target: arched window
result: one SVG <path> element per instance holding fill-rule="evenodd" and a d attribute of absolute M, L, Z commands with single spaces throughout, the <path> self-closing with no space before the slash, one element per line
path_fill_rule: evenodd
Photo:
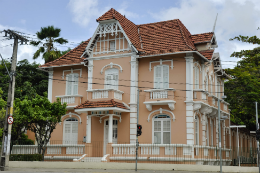
<path fill-rule="evenodd" d="M 78 120 L 75 118 L 69 118 L 64 121 L 63 138 L 63 143 L 66 144 L 77 144 L 78 138 Z"/>
<path fill-rule="evenodd" d="M 209 146 L 209 127 L 208 118 L 206 118 L 206 145 Z"/>
<path fill-rule="evenodd" d="M 195 71 L 194 69 L 195 73 L 195 89 L 199 89 L 200 88 L 199 83 L 199 67 L 195 66 Z"/>
<path fill-rule="evenodd" d="M 210 125 L 211 129 L 210 131 L 211 135 L 211 146 L 213 146 L 213 122 L 211 118 L 210 121 L 211 127 Z"/>
<path fill-rule="evenodd" d="M 205 83 L 205 90 L 208 91 L 208 76 L 206 76 Z"/>
<path fill-rule="evenodd" d="M 154 67 L 154 88 L 161 89 L 169 88 L 169 66 L 167 65 L 159 65 Z"/>
<path fill-rule="evenodd" d="M 119 70 L 115 68 L 109 68 L 111 69 L 107 69 L 105 72 L 105 89 L 116 89 L 117 91 L 118 87 L 118 78 L 119 72 L 118 72 Z"/>
<path fill-rule="evenodd" d="M 170 116 L 166 115 L 158 115 L 153 118 L 153 143 L 156 144 L 170 144 L 171 138 L 171 121 Z"/>
<path fill-rule="evenodd" d="M 66 77 L 66 95 L 77 95 L 78 93 L 78 80 L 79 74 L 77 73 L 69 73 L 71 74 L 67 74 Z"/>
<path fill-rule="evenodd" d="M 199 145 L 199 118 L 196 114 L 195 119 L 195 145 Z"/>

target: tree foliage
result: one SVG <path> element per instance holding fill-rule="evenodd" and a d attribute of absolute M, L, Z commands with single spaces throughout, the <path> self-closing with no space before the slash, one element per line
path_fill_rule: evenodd
<path fill-rule="evenodd" d="M 37 142 L 38 148 L 38 153 L 42 155 L 44 160 L 44 155 L 46 148 L 47 142 L 48 144 L 50 137 L 51 139 L 51 134 L 56 127 L 57 123 L 61 122 L 61 116 L 65 114 L 66 112 L 66 104 L 61 104 L 61 103 L 58 98 L 55 102 L 51 103 L 48 99 L 47 97 L 47 93 L 43 96 L 36 95 L 36 97 L 31 99 L 31 100 L 25 98 L 24 100 L 16 99 L 15 104 L 16 108 L 15 113 L 17 116 L 20 122 L 26 122 L 27 120 L 27 128 L 30 130 L 35 133 L 35 138 Z"/>
<path fill-rule="evenodd" d="M 54 43 L 63 44 L 67 43 L 69 42 L 65 39 L 61 37 L 59 38 L 61 29 L 57 28 L 54 28 L 54 26 L 50 26 L 46 27 L 41 27 L 41 31 L 36 33 L 37 37 L 40 41 L 31 41 L 30 44 L 37 47 L 40 46 L 38 50 L 34 53 L 33 58 L 33 59 L 37 59 L 42 53 L 42 57 L 45 61 L 45 63 L 50 62 L 58 58 L 62 55 L 60 51 L 54 46 Z"/>
<path fill-rule="evenodd" d="M 40 64 L 35 63 L 35 62 L 31 63 L 27 62 L 29 61 L 25 59 L 20 61 L 17 64 L 16 72 L 15 93 L 15 98 L 17 98 L 24 99 L 26 95 L 29 99 L 37 94 L 43 96 L 43 93 L 47 91 L 48 87 L 48 73 L 41 71 L 37 69 Z M 10 79 L 4 65 L 2 61 L 1 60 L 0 67 L 0 88 L 2 88 L 3 92 L 3 99 L 7 101 L 8 88 Z M 10 61 L 5 61 L 6 64 L 9 71 L 10 71 L 11 65 Z"/>
<path fill-rule="evenodd" d="M 225 83 L 225 95 L 227 95 L 226 101 L 230 103 L 231 115 L 231 119 L 235 124 L 246 125 L 249 130 L 255 130 L 256 119 L 255 114 L 256 116 L 255 106 L 255 102 L 260 102 L 260 47 L 257 47 L 251 50 L 242 50 L 238 52 L 233 52 L 230 57 L 236 57 L 241 59 L 237 64 L 237 66 L 233 69 L 226 69 L 226 73 L 233 77 L 233 78 Z M 240 36 L 229 39 L 232 40 L 236 40 L 248 43 L 256 44 L 260 44 L 260 39 L 255 36 L 250 37 L 246 36 Z"/>

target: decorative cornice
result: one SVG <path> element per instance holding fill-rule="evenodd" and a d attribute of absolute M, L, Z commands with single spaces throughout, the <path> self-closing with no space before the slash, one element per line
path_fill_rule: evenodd
<path fill-rule="evenodd" d="M 67 116 L 72 117 L 72 115 L 77 116 L 79 120 L 80 125 L 82 123 L 81 118 L 78 114 L 69 112 L 69 113 L 62 116 L 61 119 L 61 120 L 65 117 Z M 60 124 L 61 126 L 62 121 L 58 123 Z"/>
<path fill-rule="evenodd" d="M 147 121 L 149 122 L 150 120 L 150 116 L 156 112 L 159 112 L 161 115 L 163 111 L 166 112 L 170 113 L 172 116 L 172 121 L 175 121 L 175 116 L 171 111 L 164 109 L 160 108 L 160 109 L 154 111 L 149 114 L 148 117 Z"/>
<path fill-rule="evenodd" d="M 106 65 L 102 68 L 100 73 L 103 74 L 103 71 L 105 68 L 110 66 L 110 68 L 113 68 L 113 66 L 116 66 L 120 68 L 120 72 L 122 73 L 122 69 L 123 70 L 121 66 L 117 64 L 113 64 L 111 61 L 111 63 Z"/>

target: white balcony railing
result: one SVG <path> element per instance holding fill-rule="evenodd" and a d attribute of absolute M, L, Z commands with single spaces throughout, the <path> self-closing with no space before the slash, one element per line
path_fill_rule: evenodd
<path fill-rule="evenodd" d="M 61 103 L 64 104 L 62 103 L 73 104 L 81 104 L 81 98 L 84 96 L 80 95 L 65 95 L 61 96 L 56 96 L 56 98 L 60 98 Z"/>
<path fill-rule="evenodd" d="M 96 89 L 92 90 L 87 90 L 87 92 L 92 92 L 92 99 L 98 99 L 109 98 L 113 99 L 112 98 L 120 100 L 122 100 L 122 96 L 124 92 L 122 91 L 117 90 L 113 89 Z"/>
<path fill-rule="evenodd" d="M 173 96 L 170 98 L 174 98 L 174 97 L 173 93 L 175 92 L 169 93 L 169 91 L 175 91 L 175 89 L 170 88 L 168 89 L 156 89 L 148 90 L 144 90 L 144 92 L 148 92 L 149 94 L 149 99 L 166 99 L 170 97 L 168 96 Z"/>

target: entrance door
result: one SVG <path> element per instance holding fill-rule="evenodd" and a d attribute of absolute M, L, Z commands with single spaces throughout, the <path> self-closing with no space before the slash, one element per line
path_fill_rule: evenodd
<path fill-rule="evenodd" d="M 76 144 L 78 143 L 77 138 L 78 140 L 78 120 L 75 118 L 69 118 L 64 121 L 63 139 L 63 144 Z"/>
<path fill-rule="evenodd" d="M 103 151 L 103 155 L 107 154 L 106 153 L 106 147 L 108 143 L 108 137 L 109 125 L 109 121 L 108 119 L 104 121 L 104 142 Z M 117 144 L 117 130 L 118 120 L 115 120 L 114 118 L 113 123 L 112 138 L 112 140 L 113 144 Z"/>

